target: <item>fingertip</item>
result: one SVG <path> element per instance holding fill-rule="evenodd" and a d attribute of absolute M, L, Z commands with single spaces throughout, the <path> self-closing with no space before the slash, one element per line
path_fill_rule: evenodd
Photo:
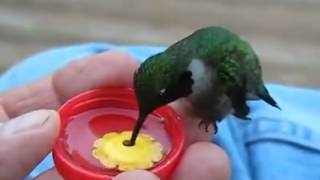
<path fill-rule="evenodd" d="M 187 179 L 192 180 L 194 179 L 209 180 L 213 179 L 218 180 L 228 180 L 230 177 L 230 163 L 228 157 L 224 151 L 218 146 L 212 143 L 206 142 L 198 142 L 189 146 L 186 151 L 174 175 L 174 180 Z"/>
<path fill-rule="evenodd" d="M 154 174 L 148 171 L 142 170 L 132 170 L 134 171 L 130 171 L 122 173 L 118 175 L 113 179 L 116 180 L 130 180 L 134 179 L 145 180 L 160 180 L 160 178 Z"/>
<path fill-rule="evenodd" d="M 54 138 L 51 139 L 55 139 L 56 136 L 57 138 L 60 131 L 60 117 L 57 111 L 56 110 L 52 110 L 48 109 L 49 110 L 45 110 L 47 111 L 49 115 L 49 119 L 47 121 L 49 122 L 47 122 L 43 125 L 47 127 L 45 128 L 40 129 L 43 131 L 54 131 L 51 133 L 47 133 Z"/>

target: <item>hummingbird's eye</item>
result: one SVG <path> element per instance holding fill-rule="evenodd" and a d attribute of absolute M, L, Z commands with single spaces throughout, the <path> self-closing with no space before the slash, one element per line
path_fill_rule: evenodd
<path fill-rule="evenodd" d="M 164 96 L 166 93 L 166 89 L 164 88 L 160 90 L 159 94 L 160 96 Z"/>

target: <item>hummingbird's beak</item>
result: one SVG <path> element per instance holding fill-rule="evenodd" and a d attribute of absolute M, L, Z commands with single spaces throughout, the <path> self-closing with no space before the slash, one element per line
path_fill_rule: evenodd
<path fill-rule="evenodd" d="M 135 142 L 138 135 L 143 124 L 146 119 L 147 115 L 143 113 L 139 113 L 139 115 L 138 120 L 137 120 L 131 136 L 131 139 L 130 140 L 126 140 L 122 143 L 126 146 L 131 146 L 135 145 Z"/>

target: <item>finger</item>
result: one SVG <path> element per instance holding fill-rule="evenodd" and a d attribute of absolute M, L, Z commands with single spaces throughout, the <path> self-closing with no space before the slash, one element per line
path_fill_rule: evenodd
<path fill-rule="evenodd" d="M 59 174 L 55 168 L 53 168 L 41 174 L 34 179 L 36 180 L 63 180 L 63 179 Z"/>
<path fill-rule="evenodd" d="M 150 172 L 142 170 L 133 170 L 135 171 L 130 171 L 122 173 L 118 175 L 113 179 L 116 180 L 130 180 L 134 179 L 145 180 L 160 180 L 160 178 Z M 35 178 L 35 180 L 61 180 L 63 179 L 59 174 L 55 168 L 53 168 L 48 171 L 47 171 Z"/>
<path fill-rule="evenodd" d="M 206 142 L 197 142 L 189 147 L 186 151 L 182 159 L 173 176 L 175 180 L 186 180 L 184 179 L 193 180 L 228 180 L 230 177 L 230 165 L 229 160 L 227 156 L 223 150 L 216 145 Z"/>
<path fill-rule="evenodd" d="M 2 117 L 8 117 L 1 120 L 6 120 L 14 118 L 22 114 L 38 109 L 56 109 L 59 103 L 57 100 L 55 92 L 52 87 L 51 78 L 52 77 L 48 77 L 36 82 L 10 91 L 4 94 L 0 98 L 1 99 L 0 104 L 0 109 L 2 109 L 3 113 Z"/>
<path fill-rule="evenodd" d="M 48 154 L 52 147 L 58 134 L 59 121 L 57 113 L 55 111 L 47 110 L 39 110 L 23 115 L 11 120 L 4 123 L 0 126 L 0 140 L 1 144 L 0 149 L 0 179 L 22 179 Z"/>
<path fill-rule="evenodd" d="M 186 146 L 187 146 L 199 141 L 208 141 L 208 142 L 212 140 L 214 133 L 214 128 L 211 126 L 209 127 L 208 132 L 198 126 L 201 119 L 194 114 L 192 109 L 192 105 L 185 99 L 181 99 L 179 100 L 174 102 L 169 105 L 174 108 L 176 112 L 180 115 L 183 120 L 182 124 L 183 123 L 186 134 Z"/>
<path fill-rule="evenodd" d="M 135 70 L 139 63 L 127 54 L 118 52 L 110 53 L 102 54 L 90 57 L 82 61 L 77 61 L 72 63 L 63 69 L 58 71 L 53 77 L 53 82 L 54 88 L 59 95 L 59 99 L 62 103 L 73 96 L 82 92 L 93 88 L 97 88 L 105 86 L 112 87 L 112 86 L 121 87 L 132 87 L 133 81 L 133 75 Z"/>
<path fill-rule="evenodd" d="M 69 98 L 77 94 L 90 89 L 106 86 L 131 86 L 133 73 L 139 63 L 126 54 L 118 52 L 113 52 L 109 52 L 100 54 L 82 59 L 83 60 L 76 61 L 68 65 L 64 68 L 58 71 L 53 75 L 30 85 L 13 90 L 0 96 L 0 103 L 2 103 L 2 108 L 0 107 L 0 114 L 2 109 L 5 111 L 6 116 L 12 118 L 24 113 L 34 110 L 43 108 L 50 109 L 57 109 L 58 106 Z"/>
<path fill-rule="evenodd" d="M 159 180 L 161 179 L 152 173 L 148 171 L 140 170 L 133 170 L 135 171 L 130 171 L 122 173 L 118 175 L 113 179 L 116 180 L 131 180 L 135 179 L 144 180 Z"/>
<path fill-rule="evenodd" d="M 0 124 L 5 121 L 9 119 L 9 118 L 2 105 L 3 99 L 0 93 Z"/>
<path fill-rule="evenodd" d="M 226 180 L 230 178 L 230 166 L 229 161 L 225 153 L 218 146 L 208 143 L 200 142 L 194 144 L 188 148 L 178 168 L 173 176 L 173 180 L 187 179 L 191 180 L 196 179 L 207 180 Z M 147 171 L 140 170 L 136 170 L 119 174 L 114 180 L 129 180 L 133 179 L 148 180 L 158 180 L 159 178 L 153 174 Z M 36 180 L 57 180 L 62 179 L 55 169 L 51 169 L 37 177 Z"/>

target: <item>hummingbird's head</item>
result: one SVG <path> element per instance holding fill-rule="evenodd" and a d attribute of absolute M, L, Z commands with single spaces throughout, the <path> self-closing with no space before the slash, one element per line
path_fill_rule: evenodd
<path fill-rule="evenodd" d="M 169 103 L 178 99 L 179 98 L 187 96 L 192 93 L 192 87 L 193 81 L 191 77 L 192 75 L 190 71 L 179 72 L 178 69 L 174 63 L 169 57 L 164 54 L 160 53 L 150 57 L 143 63 L 139 67 L 134 76 L 134 86 L 135 92 L 138 102 L 140 114 L 146 115 L 150 113 L 154 110 L 161 106 Z"/>

